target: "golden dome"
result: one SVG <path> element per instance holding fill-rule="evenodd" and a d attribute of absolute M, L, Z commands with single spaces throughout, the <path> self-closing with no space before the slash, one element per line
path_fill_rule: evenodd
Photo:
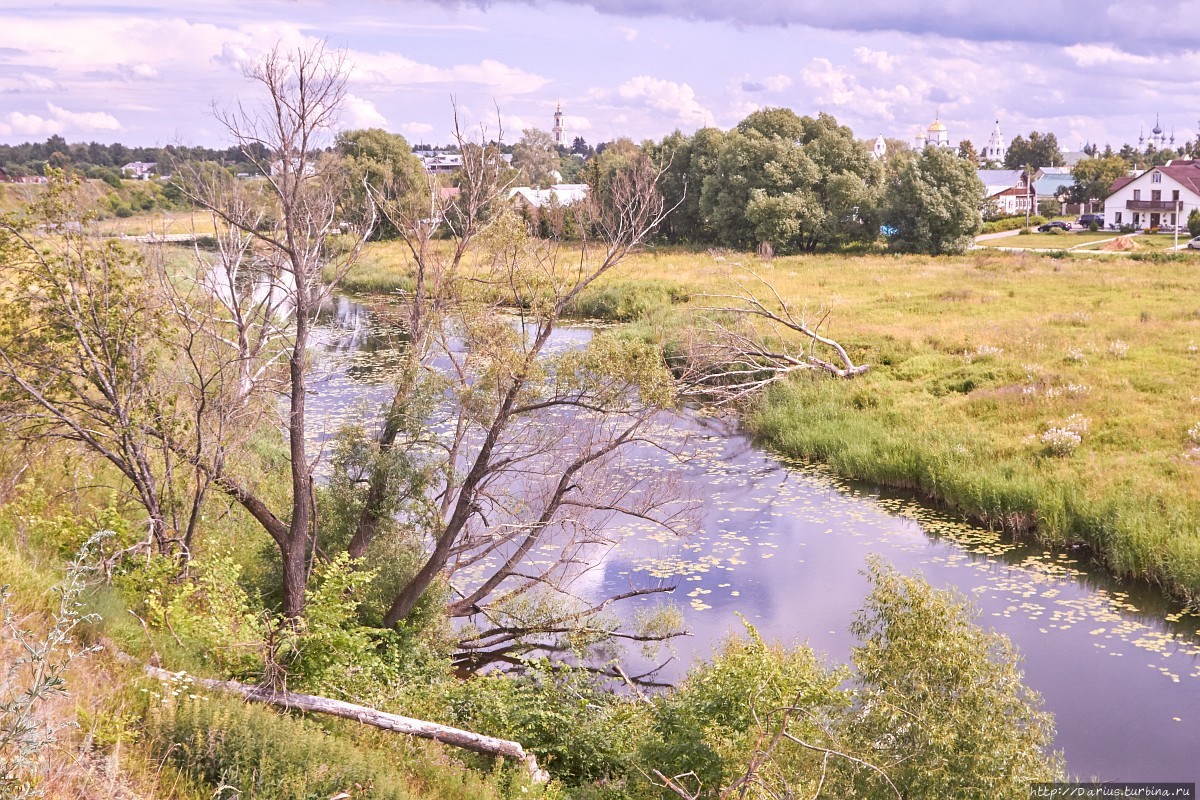
<path fill-rule="evenodd" d="M 945 132 L 947 129 L 945 125 L 940 122 L 940 120 L 935 120 L 935 123 L 931 124 L 928 130 L 931 132 Z"/>

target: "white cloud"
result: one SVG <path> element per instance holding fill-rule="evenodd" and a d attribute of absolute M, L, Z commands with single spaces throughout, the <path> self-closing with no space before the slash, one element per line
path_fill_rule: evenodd
<path fill-rule="evenodd" d="M 873 88 L 862 85 L 854 75 L 844 69 L 835 67 L 829 59 L 815 58 L 800 73 L 805 84 L 816 91 L 814 99 L 821 105 L 850 109 L 859 115 L 887 119 L 893 118 L 889 107 L 896 88 Z"/>
<path fill-rule="evenodd" d="M 1084 68 L 1112 64 L 1133 65 L 1144 66 L 1159 63 L 1158 58 L 1127 53 L 1111 45 L 1103 44 L 1080 44 L 1063 48 L 1067 55 L 1080 67 Z"/>
<path fill-rule="evenodd" d="M 345 97 L 343 115 L 343 126 L 350 129 L 373 128 L 386 128 L 388 124 L 386 119 L 378 110 L 372 102 L 353 94 L 348 93 Z"/>
<path fill-rule="evenodd" d="M 700 104 L 692 87 L 686 83 L 681 83 L 640 75 L 628 80 L 617 89 L 617 94 L 624 100 L 638 102 L 659 111 L 673 115 L 679 122 L 691 125 L 711 125 L 712 113 Z"/>
<path fill-rule="evenodd" d="M 107 112 L 73 112 L 51 103 L 47 103 L 49 116 L 13 111 L 4 116 L 0 122 L 0 134 L 8 135 L 12 134 L 35 137 L 46 136 L 68 132 L 85 133 L 101 131 L 119 131 L 123 129 L 118 120 Z"/>
<path fill-rule="evenodd" d="M 785 90 L 791 86 L 793 81 L 790 76 L 783 74 L 777 74 L 765 78 L 762 83 L 767 90 L 775 92 L 780 92 Z"/>
<path fill-rule="evenodd" d="M 422 139 L 435 130 L 433 125 L 421 122 L 409 122 L 401 124 L 400 130 L 411 137 L 417 139 Z"/>
<path fill-rule="evenodd" d="M 60 123 L 54 120 L 30 114 L 28 115 L 21 112 L 9 112 L 0 123 L 0 134 L 14 134 L 22 136 L 39 137 L 52 135 L 61 131 L 62 127 Z"/>
<path fill-rule="evenodd" d="M 122 130 L 122 126 L 116 118 L 105 112 L 73 112 L 50 103 L 46 104 L 53 117 L 64 125 L 68 130 L 85 131 L 117 131 Z"/>
<path fill-rule="evenodd" d="M 564 114 L 563 119 L 565 128 L 570 132 L 591 131 L 593 126 L 591 122 L 587 117 L 576 115 L 570 115 Z"/>
<path fill-rule="evenodd" d="M 873 50 L 867 47 L 855 47 L 853 52 L 857 61 L 862 64 L 872 66 L 882 72 L 891 72 L 895 63 L 895 57 L 890 55 L 885 51 L 877 50 Z"/>
<path fill-rule="evenodd" d="M 124 66 L 123 71 L 133 79 L 142 80 L 152 80 L 158 77 L 159 73 L 157 69 L 149 64 L 145 63 L 137 63 L 139 64 L 128 65 Z"/>
<path fill-rule="evenodd" d="M 625 42 L 632 43 L 638 38 L 640 32 L 636 28 L 622 26 L 615 29 L 622 37 Z"/>

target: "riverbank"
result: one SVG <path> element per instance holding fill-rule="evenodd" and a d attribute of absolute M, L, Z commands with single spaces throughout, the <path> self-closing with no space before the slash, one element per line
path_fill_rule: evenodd
<path fill-rule="evenodd" d="M 704 292 L 722 292 L 732 265 L 753 267 L 795 306 L 831 311 L 822 331 L 845 344 L 857 361 L 874 365 L 868 375 L 849 381 L 796 379 L 767 393 L 747 415 L 748 425 L 763 442 L 788 456 L 825 461 L 845 477 L 914 490 L 971 518 L 1055 545 L 1086 545 L 1116 575 L 1153 581 L 1187 602 L 1200 598 L 1200 327 L 1200 279 L 1188 263 L 1150 263 L 1121 257 L 1055 259 L 1036 255 L 981 252 L 953 258 L 827 255 L 758 261 L 751 255 L 662 249 L 633 256 L 594 291 L 635 293 L 642 283 L 659 295 L 671 283 L 684 289 L 648 303 L 627 299 L 643 335 L 670 342 L 702 312 Z M 402 281 L 406 269 L 391 245 L 383 245 L 364 266 L 360 282 Z"/>

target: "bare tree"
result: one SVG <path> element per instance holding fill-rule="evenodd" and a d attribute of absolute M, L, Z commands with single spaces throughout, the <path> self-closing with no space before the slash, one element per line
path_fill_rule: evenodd
<path fill-rule="evenodd" d="M 822 311 L 813 322 L 804 309 L 797 309 L 782 297 L 771 283 L 749 268 L 740 267 L 728 278 L 733 288 L 730 293 L 705 295 L 724 304 L 706 307 L 705 323 L 687 342 L 680 378 L 686 394 L 704 397 L 719 406 L 739 402 L 796 372 L 817 371 L 841 378 L 852 378 L 868 371 L 871 365 L 855 364 L 843 345 L 819 332 L 830 312 Z"/>
<path fill-rule="evenodd" d="M 277 545 L 281 556 L 283 612 L 289 619 L 301 615 L 316 538 L 314 465 L 306 443 L 308 352 L 312 325 L 322 299 L 355 261 L 374 223 L 373 208 L 348 209 L 346 173 L 338 159 L 325 153 L 345 95 L 348 70 L 344 55 L 318 45 L 286 53 L 278 47 L 246 71 L 246 77 L 260 86 L 264 99 L 261 105 L 214 112 L 247 160 L 263 172 L 263 181 L 245 185 L 221 171 L 181 166 L 181 185 L 186 195 L 211 214 L 218 234 L 218 257 L 214 264 L 200 258 L 192 281 L 207 288 L 218 301 L 215 312 L 194 312 L 195 303 L 178 304 L 189 328 L 202 330 L 229 347 L 224 357 L 216 357 L 217 375 L 233 379 L 236 389 L 229 395 L 233 410 L 245 409 L 276 361 L 284 372 L 276 385 L 286 399 L 283 423 L 288 442 L 290 481 L 287 512 L 275 511 L 222 460 L 205 460 L 200 453 L 189 454 L 220 489 L 235 499 L 260 523 Z M 203 381 L 207 370 L 198 366 L 195 377 Z"/>

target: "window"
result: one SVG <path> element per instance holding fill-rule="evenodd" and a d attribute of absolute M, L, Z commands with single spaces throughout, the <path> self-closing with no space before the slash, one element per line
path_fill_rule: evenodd
<path fill-rule="evenodd" d="M 1122 223 L 1122 212 L 1117 211 L 1114 215 L 1114 223 L 1118 225 Z"/>
<path fill-rule="evenodd" d="M 1136 188 L 1133 192 L 1133 201 L 1140 201 L 1141 197 L 1141 190 Z"/>
<path fill-rule="evenodd" d="M 1161 190 L 1156 189 L 1151 191 L 1151 197 L 1152 201 L 1157 202 L 1161 202 L 1162 199 L 1161 194 L 1162 194 Z"/>
<path fill-rule="evenodd" d="M 1173 190 L 1172 193 L 1172 200 L 1177 202 L 1180 198 L 1180 194 L 1179 190 Z"/>
<path fill-rule="evenodd" d="M 1161 183 L 1162 173 L 1155 171 L 1152 176 L 1152 183 Z"/>

